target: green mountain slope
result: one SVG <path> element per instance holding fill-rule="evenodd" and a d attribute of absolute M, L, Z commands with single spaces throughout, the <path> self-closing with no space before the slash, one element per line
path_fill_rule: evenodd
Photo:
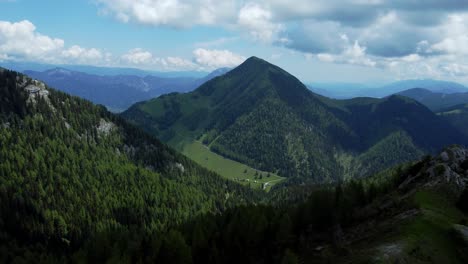
<path fill-rule="evenodd" d="M 468 104 L 462 104 L 446 108 L 440 110 L 437 114 L 458 129 L 467 136 L 468 136 Z"/>
<path fill-rule="evenodd" d="M 420 88 L 416 88 L 412 89 L 406 90 L 397 94 L 409 97 L 417 101 L 426 106 L 430 109 L 436 112 L 446 108 L 452 107 L 457 105 L 464 104 L 468 103 L 468 93 L 452 93 L 448 94 L 444 93 L 432 92 L 432 91 Z"/>
<path fill-rule="evenodd" d="M 325 98 L 312 93 L 296 78 L 278 67 L 260 59 L 253 57 L 221 77 L 213 79 L 192 92 L 184 94 L 171 94 L 137 104 L 123 113 L 123 117 L 140 126 L 177 148 L 182 149 L 194 140 L 199 139 L 211 150 L 224 156 L 262 170 L 276 173 L 285 177 L 299 177 L 317 182 L 337 180 L 343 173 L 347 176 L 366 175 L 382 168 L 416 158 L 423 152 L 434 151 L 447 144 L 468 142 L 464 136 L 417 102 L 402 97 L 394 96 L 382 99 L 355 99 L 342 101 Z M 413 142 L 411 150 L 391 148 L 395 153 L 379 153 L 397 158 L 360 158 L 376 155 L 374 146 L 392 134 L 396 137 L 404 137 L 400 140 Z M 368 151 L 375 152 L 368 155 L 362 155 Z M 382 151 L 388 147 L 381 146 Z"/>
<path fill-rule="evenodd" d="M 209 212 L 220 212 L 231 206 L 255 199 L 256 193 L 235 183 L 224 180 L 217 175 L 202 168 L 135 127 L 128 124 L 122 119 L 87 101 L 61 93 L 18 73 L 0 69 L 0 263 L 11 262 L 11 254 L 19 256 L 26 252 L 47 250 L 62 252 L 75 249 L 84 245 L 90 238 L 99 233 L 115 231 L 126 232 L 132 229 L 156 232 L 180 224 L 197 215 Z M 26 263 L 32 261 L 33 255 L 24 255 Z"/>
<path fill-rule="evenodd" d="M 122 115 L 180 149 L 188 141 L 199 138 L 214 151 L 232 159 L 243 162 L 253 167 L 287 176 L 300 174 L 305 176 L 311 169 L 310 165 L 302 166 L 304 155 L 293 153 L 298 151 L 295 145 L 304 145 L 298 137 L 307 133 L 305 139 L 308 148 L 324 149 L 327 138 L 322 132 L 336 128 L 342 130 L 346 129 L 343 124 L 327 111 L 324 104 L 314 97 L 298 80 L 281 69 L 257 58 L 251 58 L 242 65 L 226 74 L 221 78 L 216 78 L 202 86 L 194 92 L 185 94 L 170 94 L 133 107 Z M 319 161 L 311 157 L 304 160 L 317 168 Z M 305 116 L 310 126 L 318 126 L 318 129 L 307 128 L 302 124 L 305 120 L 299 116 Z M 324 159 L 333 157 L 331 152 L 317 153 L 315 156 L 327 155 Z M 288 127 L 295 127 L 295 131 L 290 131 Z M 285 139 L 286 135 L 290 139 L 288 143 Z M 324 170 L 334 169 L 330 166 Z M 267 118 L 262 117 L 267 114 Z"/>

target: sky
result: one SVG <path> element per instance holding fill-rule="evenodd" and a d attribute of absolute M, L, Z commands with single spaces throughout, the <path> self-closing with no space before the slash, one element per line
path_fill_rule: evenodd
<path fill-rule="evenodd" d="M 455 81 L 468 84 L 468 0 L 250 0 L 76 0 L 72 1 L 54 0 L 0 0 L 0 61 L 21 61 L 56 64 L 73 64 L 136 68 L 160 71 L 209 71 L 222 67 L 235 67 L 251 56 L 257 56 L 283 68 L 305 82 L 348 82 L 371 83 L 407 79 L 438 79 Z"/>

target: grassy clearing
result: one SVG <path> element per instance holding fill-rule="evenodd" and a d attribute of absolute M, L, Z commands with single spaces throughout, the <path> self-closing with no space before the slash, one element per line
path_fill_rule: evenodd
<path fill-rule="evenodd" d="M 219 174 L 224 177 L 241 183 L 247 185 L 249 185 L 253 188 L 262 188 L 264 183 L 268 183 L 266 189 L 268 190 L 274 185 L 284 180 L 284 178 L 272 173 L 260 171 L 243 164 L 223 157 L 209 150 L 209 148 L 198 141 L 194 141 L 185 145 L 182 151 L 184 154 L 199 164 Z"/>
<path fill-rule="evenodd" d="M 464 216 L 456 207 L 443 196 L 433 191 L 419 191 L 414 196 L 414 201 L 418 207 L 422 210 L 422 214 L 411 221 L 402 228 L 402 237 L 407 243 L 406 252 L 414 261 L 414 263 L 430 262 L 433 263 L 460 263 L 456 250 L 456 245 L 450 233 L 453 224 L 458 223 Z"/>

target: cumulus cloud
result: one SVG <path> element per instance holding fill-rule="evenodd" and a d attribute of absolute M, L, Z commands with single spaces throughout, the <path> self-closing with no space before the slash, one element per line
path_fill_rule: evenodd
<path fill-rule="evenodd" d="M 232 67 L 237 66 L 247 59 L 243 56 L 239 55 L 227 50 L 211 50 L 200 48 L 193 51 L 194 57 L 194 61 L 198 64 L 204 67 L 209 68 Z"/>
<path fill-rule="evenodd" d="M 29 21 L 25 20 L 19 22 L 13 23 L 6 21 L 0 21 L 0 60 L 13 60 L 34 61 L 61 64 L 83 64 L 117 66 L 127 66 L 171 71 L 176 70 L 209 70 L 221 67 L 230 67 L 237 66 L 245 60 L 245 57 L 231 52 L 227 50 L 213 50 L 201 48 L 194 50 L 192 59 L 185 59 L 180 57 L 174 56 L 161 57 L 155 56 L 152 52 L 138 48 L 132 49 L 120 56 L 115 57 L 110 53 L 94 48 L 86 48 L 76 45 L 66 46 L 65 41 L 59 38 L 54 38 L 38 33 L 34 24 Z"/>
<path fill-rule="evenodd" d="M 56 53 L 63 49 L 64 45 L 64 41 L 61 39 L 53 38 L 37 33 L 36 28 L 30 21 L 26 20 L 14 23 L 6 21 L 0 21 L 0 52 L 3 56 L 22 58 L 29 58 L 43 60 L 49 60 L 53 58 Z"/>
<path fill-rule="evenodd" d="M 219 27 L 240 31 L 241 35 L 248 39 L 285 47 L 292 51 L 300 51 L 307 60 L 318 60 L 326 62 L 384 68 L 393 71 L 401 70 L 398 75 L 412 74 L 416 76 L 459 76 L 465 74 L 465 62 L 468 58 L 468 1 L 455 0 L 296 0 L 292 4 L 290 0 L 230 0 L 224 1 L 202 0 L 99 0 L 99 8 L 125 22 L 134 22 L 157 26 L 165 26 L 182 28 L 199 25 Z M 225 40 L 221 39 L 198 47 L 205 48 L 194 51 L 194 64 L 213 66 L 227 63 L 215 63 L 212 61 L 225 61 L 232 54 L 208 49 L 222 46 Z"/>
<path fill-rule="evenodd" d="M 125 63 L 137 65 L 146 65 L 150 64 L 154 62 L 153 54 L 149 52 L 139 48 L 136 48 L 129 51 L 125 54 L 121 56 L 121 58 Z"/>
<path fill-rule="evenodd" d="M 278 32 L 282 31 L 283 27 L 281 24 L 272 22 L 273 17 L 271 11 L 268 10 L 257 4 L 253 3 L 248 3 L 240 10 L 238 19 L 238 23 L 241 27 L 246 29 L 252 38 L 266 42 L 271 42 L 275 39 L 277 39 Z"/>
<path fill-rule="evenodd" d="M 200 67 L 189 60 L 184 59 L 179 57 L 167 57 L 163 58 L 155 56 L 149 51 L 140 48 L 136 48 L 130 50 L 124 54 L 120 57 L 120 64 L 127 66 L 146 68 L 150 69 L 171 70 L 196 70 Z"/>
<path fill-rule="evenodd" d="M 215 39 L 210 41 L 198 42 L 194 44 L 194 46 L 199 47 L 210 48 L 214 47 L 218 47 L 226 44 L 236 40 L 239 39 L 236 37 L 220 37 L 222 38 Z"/>
<path fill-rule="evenodd" d="M 362 66 L 367 66 L 374 67 L 377 63 L 369 57 L 366 53 L 366 47 L 361 46 L 358 41 L 354 41 L 352 45 L 346 35 L 342 35 L 341 40 L 345 46 L 344 50 L 339 54 L 320 53 L 316 55 L 320 61 L 350 64 Z"/>
<path fill-rule="evenodd" d="M 211 70 L 223 67 L 235 67 L 242 63 L 246 58 L 227 50 L 222 50 L 198 48 L 193 51 L 193 59 L 190 60 L 179 57 L 175 57 L 171 56 L 167 57 L 160 57 L 156 56 L 149 51 L 138 48 L 129 51 L 120 57 L 120 64 L 127 66 L 155 69 L 155 68 L 163 70 Z"/>
<path fill-rule="evenodd" d="M 430 45 L 440 44 L 433 47 L 433 52 L 450 52 L 460 47 L 458 43 L 464 43 L 464 38 L 454 39 L 452 35 L 441 39 L 441 26 L 452 20 L 452 14 L 468 13 L 468 1 L 452 0 L 316 0 L 296 0 L 293 5 L 290 0 L 228 0 L 224 1 L 204 0 L 97 0 L 102 11 L 115 17 L 124 22 L 134 22 L 156 26 L 187 27 L 198 25 L 219 26 L 242 31 L 250 39 L 274 43 L 308 53 L 320 53 L 341 54 L 346 47 L 337 41 L 342 33 L 366 46 L 369 54 L 385 57 L 403 57 L 418 52 L 418 42 L 428 41 Z"/>
<path fill-rule="evenodd" d="M 203 0 L 199 1 L 193 0 L 97 0 L 102 12 L 106 14 L 111 14 L 121 21 L 126 22 L 135 22 L 150 25 L 162 25 L 172 27 L 187 27 L 198 24 L 201 25 L 213 25 L 219 23 L 224 23 L 235 18 L 239 3 L 233 0 L 218 1 L 214 0 Z"/>
<path fill-rule="evenodd" d="M 446 23 L 439 26 L 436 31 L 441 38 L 441 40 L 435 43 L 430 47 L 429 51 L 441 52 L 447 54 L 468 55 L 468 13 L 464 14 L 454 14 L 449 16 Z"/>
<path fill-rule="evenodd" d="M 27 20 L 13 23 L 6 21 L 0 21 L 0 59 L 19 60 L 31 60 L 50 63 L 79 63 L 96 64 L 103 63 L 109 60 L 110 54 L 106 53 L 94 48 L 89 49 L 74 45 L 68 48 L 65 47 L 65 41 L 59 38 L 54 38 L 38 33 L 34 24 Z"/>
<path fill-rule="evenodd" d="M 100 64 L 106 62 L 110 62 L 112 54 L 108 53 L 104 53 L 97 49 L 93 48 L 89 49 L 83 48 L 77 45 L 70 46 L 70 48 L 63 50 L 61 54 L 63 59 L 66 61 L 70 61 L 82 64 Z"/>

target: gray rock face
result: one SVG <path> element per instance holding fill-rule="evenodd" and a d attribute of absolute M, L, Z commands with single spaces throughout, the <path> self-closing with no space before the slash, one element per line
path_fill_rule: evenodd
<path fill-rule="evenodd" d="M 452 228 L 452 232 L 458 242 L 456 248 L 457 246 L 457 250 L 462 258 L 466 261 L 468 262 L 468 227 L 463 225 L 459 225 L 455 224 Z"/>
<path fill-rule="evenodd" d="M 460 241 L 463 241 L 465 246 L 468 247 L 468 227 L 463 225 L 461 225 L 455 224 L 457 225 L 453 225 L 453 231 L 454 231 L 456 236 L 458 237 Z"/>
<path fill-rule="evenodd" d="M 440 159 L 445 162 L 449 161 L 449 157 L 447 152 L 445 151 L 440 154 Z"/>
<path fill-rule="evenodd" d="M 462 147 L 456 146 L 451 146 L 443 151 L 437 156 L 424 164 L 424 168 L 415 175 L 410 175 L 404 182 L 400 184 L 399 189 L 403 190 L 406 189 L 410 189 L 419 184 L 422 186 L 432 188 L 437 187 L 435 188 L 443 187 L 450 191 L 452 198 L 457 199 L 468 186 L 468 150 Z"/>
<path fill-rule="evenodd" d="M 97 127 L 98 131 L 102 134 L 107 136 L 108 135 L 109 135 L 112 130 L 115 126 L 112 122 L 109 122 L 103 119 L 101 119 L 99 125 Z"/>

